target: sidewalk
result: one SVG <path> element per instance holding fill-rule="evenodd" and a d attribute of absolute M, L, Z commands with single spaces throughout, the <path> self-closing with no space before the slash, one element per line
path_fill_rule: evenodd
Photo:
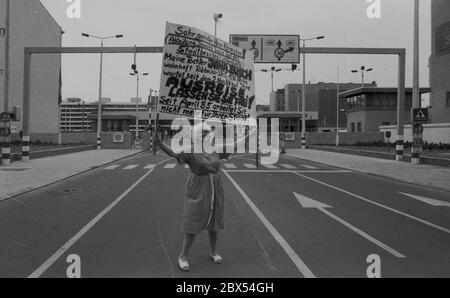
<path fill-rule="evenodd" d="M 32 160 L 28 162 L 16 162 L 9 166 L 0 166 L 0 201 L 13 197 L 17 195 L 64 179 L 83 172 L 138 153 L 143 150 L 105 150 L 93 150 Z"/>
<path fill-rule="evenodd" d="M 289 156 L 329 165 L 357 171 L 365 173 L 377 175 L 407 182 L 446 190 L 450 191 L 450 168 L 427 165 L 422 165 L 414 166 L 409 163 L 404 162 L 400 162 L 383 159 L 338 153 L 314 150 L 287 149 L 287 156 Z"/>

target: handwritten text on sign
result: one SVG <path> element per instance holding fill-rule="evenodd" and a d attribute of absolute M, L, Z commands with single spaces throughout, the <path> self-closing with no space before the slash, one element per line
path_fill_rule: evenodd
<path fill-rule="evenodd" d="M 173 114 L 189 118 L 194 117 L 195 111 L 202 110 L 204 118 L 213 118 L 223 120 L 245 121 L 254 116 L 256 107 L 255 97 L 253 53 L 234 46 L 224 41 L 216 39 L 211 35 L 191 27 L 167 23 L 164 49 L 160 93 L 160 99 L 158 107 L 158 112 Z"/>

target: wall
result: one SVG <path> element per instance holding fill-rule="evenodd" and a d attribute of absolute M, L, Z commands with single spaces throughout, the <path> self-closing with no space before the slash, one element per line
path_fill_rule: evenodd
<path fill-rule="evenodd" d="M 356 111 L 348 113 L 348 119 L 347 128 L 350 133 L 351 131 L 351 123 L 355 123 L 355 133 L 357 130 L 357 123 L 361 121 L 362 127 L 362 132 L 379 132 L 379 127 L 383 125 L 384 122 L 388 122 L 392 125 L 397 123 L 397 112 L 393 110 L 367 110 Z M 403 111 L 403 118 L 406 124 L 411 123 L 411 113 L 407 111 Z"/>
<path fill-rule="evenodd" d="M 431 143 L 450 143 L 450 123 L 445 123 L 441 124 L 424 124 L 424 141 Z M 386 131 L 390 131 L 392 135 L 391 142 L 395 141 L 397 137 L 397 126 L 380 126 L 379 130 L 384 134 Z M 411 125 L 405 125 L 405 141 L 412 142 L 412 130 Z"/>
<path fill-rule="evenodd" d="M 96 132 L 88 132 L 84 133 L 80 132 L 74 132 L 70 133 L 61 133 L 61 143 L 64 144 L 96 144 L 97 138 Z"/>
<path fill-rule="evenodd" d="M 113 134 L 115 133 L 103 133 L 101 134 L 102 142 L 102 149 L 131 149 L 132 147 L 132 141 L 133 137 L 131 133 L 124 133 L 125 137 L 124 139 L 124 143 L 114 143 L 113 140 Z"/>
<path fill-rule="evenodd" d="M 9 106 L 23 106 L 23 77 L 24 47 L 31 46 L 37 47 L 44 46 L 61 46 L 61 29 L 41 3 L 37 0 L 12 0 L 11 6 L 10 70 L 9 89 Z M 31 86 L 30 94 L 31 103 L 30 133 L 54 134 L 59 132 L 59 110 L 58 105 L 61 62 L 60 55 L 54 54 L 50 55 L 34 55 L 32 59 Z M 0 0 L 0 27 L 4 27 L 5 19 L 5 0 Z M 0 38 L 0 56 L 4 57 L 4 38 Z M 22 122 L 14 123 L 18 131 L 22 130 Z M 0 97 L 3 105 L 3 96 Z"/>
<path fill-rule="evenodd" d="M 436 45 L 437 41 L 436 36 L 436 31 L 438 27 L 444 24 L 447 24 L 447 33 L 450 37 L 450 0 L 432 0 L 432 55 L 429 62 L 430 66 L 430 86 L 432 90 L 430 101 L 432 107 L 431 112 L 432 123 L 446 123 L 450 122 L 450 106 L 447 106 L 446 97 L 446 93 L 450 91 L 450 51 L 446 51 L 440 54 L 438 53 Z"/>
<path fill-rule="evenodd" d="M 339 133 L 340 140 L 340 144 L 350 145 L 354 145 L 359 142 L 376 142 L 383 141 L 384 137 L 383 133 L 378 132 L 374 133 Z M 321 133 L 313 132 L 311 133 L 306 133 L 307 145 L 336 145 L 336 133 Z M 301 133 L 295 133 L 295 141 L 285 141 L 285 148 L 301 148 Z"/>

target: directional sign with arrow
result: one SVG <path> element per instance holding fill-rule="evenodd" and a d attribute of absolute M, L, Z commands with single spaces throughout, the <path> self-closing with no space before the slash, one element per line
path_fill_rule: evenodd
<path fill-rule="evenodd" d="M 235 45 L 244 49 L 253 50 L 255 55 L 255 63 L 268 63 L 299 64 L 299 45 L 300 37 L 297 35 L 244 35 L 240 34 L 238 35 L 230 35 L 230 43 Z"/>
<path fill-rule="evenodd" d="M 374 244 L 398 258 L 406 258 L 406 256 L 397 251 L 359 229 L 337 216 L 325 209 L 332 208 L 332 207 L 326 204 L 319 202 L 307 197 L 294 192 L 294 195 L 302 207 L 306 209 L 316 209 L 348 228 Z"/>

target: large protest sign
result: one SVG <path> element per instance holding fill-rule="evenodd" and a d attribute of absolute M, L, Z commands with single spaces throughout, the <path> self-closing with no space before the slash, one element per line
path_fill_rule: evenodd
<path fill-rule="evenodd" d="M 184 117 L 191 118 L 195 116 L 196 111 L 202 111 L 202 117 L 206 119 L 215 119 L 243 122 L 255 117 L 256 109 L 254 79 L 254 54 L 250 51 L 244 50 L 224 41 L 220 40 L 205 32 L 188 26 L 167 23 L 166 28 L 161 77 L 160 96 L 158 107 L 158 112 L 178 115 Z"/>

